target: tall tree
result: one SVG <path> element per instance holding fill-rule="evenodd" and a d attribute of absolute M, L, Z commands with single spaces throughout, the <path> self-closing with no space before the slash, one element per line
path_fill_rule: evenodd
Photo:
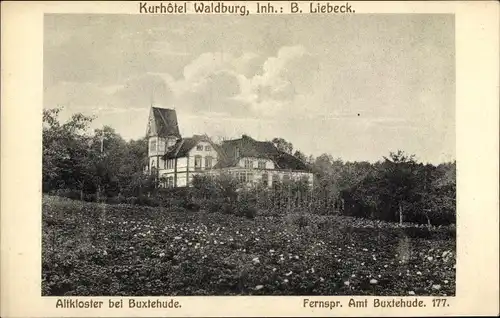
<path fill-rule="evenodd" d="M 88 168 L 88 158 L 89 136 L 85 133 L 93 118 L 79 113 L 72 116 L 69 120 L 62 124 L 60 123 L 58 118 L 61 108 L 54 108 L 43 110 L 43 130 L 42 135 L 43 163 L 42 167 L 43 185 L 44 191 L 66 188 L 73 189 L 83 189 L 84 180 L 88 177 L 89 173 Z"/>
<path fill-rule="evenodd" d="M 417 194 L 416 190 L 420 181 L 418 178 L 418 166 L 414 155 L 409 155 L 399 149 L 397 152 L 391 152 L 389 158 L 384 157 L 385 161 L 383 167 L 382 177 L 379 184 L 380 189 L 384 190 L 383 196 L 389 203 L 392 207 L 396 209 L 400 224 L 404 222 L 405 209 L 411 207 L 417 200 L 416 196 Z"/>
<path fill-rule="evenodd" d="M 300 160 L 305 163 L 307 163 L 307 159 L 306 155 L 299 150 L 296 150 L 293 155 Z"/>
<path fill-rule="evenodd" d="M 293 150 L 293 145 L 292 143 L 285 140 L 286 139 L 276 137 L 272 139 L 272 143 L 281 151 L 291 154 L 292 154 Z"/>

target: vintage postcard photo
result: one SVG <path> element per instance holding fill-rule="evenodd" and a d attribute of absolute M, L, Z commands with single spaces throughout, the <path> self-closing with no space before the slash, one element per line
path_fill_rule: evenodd
<path fill-rule="evenodd" d="M 344 18 L 305 16 L 175 16 L 46 14 L 44 18 L 44 72 L 42 294 L 58 296 L 253 295 L 455 295 L 456 233 L 455 89 L 454 15 L 361 15 Z M 329 37 L 322 30 L 341 31 Z"/>
<path fill-rule="evenodd" d="M 52 312 L 94 315 L 126 315 L 126 310 L 153 315 L 187 315 L 190 300 L 208 299 L 195 296 L 223 296 L 228 303 L 239 298 L 249 308 L 254 296 L 266 296 L 269 306 L 282 300 L 293 301 L 303 315 L 332 314 L 333 310 L 350 316 L 372 310 L 372 314 L 383 315 L 385 309 L 398 308 L 401 314 L 439 314 L 458 306 L 460 253 L 462 228 L 459 204 L 457 173 L 460 168 L 458 121 L 458 62 L 457 17 L 453 10 L 433 12 L 365 12 L 354 2 L 243 2 L 128 2 L 126 10 L 40 11 L 40 98 L 36 125 L 40 142 L 36 164 L 39 170 L 38 215 L 39 238 L 36 294 Z M 498 210 L 486 212 L 498 224 Z"/>

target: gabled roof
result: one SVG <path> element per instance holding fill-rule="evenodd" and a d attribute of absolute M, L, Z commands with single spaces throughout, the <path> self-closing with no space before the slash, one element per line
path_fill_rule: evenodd
<path fill-rule="evenodd" d="M 180 135 L 177 118 L 175 110 L 171 109 L 157 107 L 151 106 L 151 114 L 153 122 L 155 129 L 154 133 L 160 137 L 164 137 L 173 136 L 180 138 Z M 152 127 L 149 127 L 148 135 L 151 135 L 151 131 Z"/>
<path fill-rule="evenodd" d="M 222 147 L 223 156 L 218 161 L 214 168 L 232 167 L 236 166 L 240 158 L 247 157 L 251 157 L 272 160 L 276 165 L 278 169 L 297 170 L 308 170 L 306 164 L 292 155 L 279 150 L 275 147 L 273 143 L 269 142 L 258 141 L 248 136 L 244 135 L 242 138 L 223 142 Z M 236 156 L 236 147 L 238 150 L 238 156 Z"/>
<path fill-rule="evenodd" d="M 170 148 L 164 156 L 164 159 L 171 159 L 175 158 L 186 157 L 189 153 L 200 141 L 204 141 L 208 142 L 213 146 L 216 151 L 218 151 L 218 147 L 216 144 L 212 143 L 210 139 L 206 136 L 202 135 L 194 135 L 193 137 L 185 138 L 178 140 L 176 144 Z"/>

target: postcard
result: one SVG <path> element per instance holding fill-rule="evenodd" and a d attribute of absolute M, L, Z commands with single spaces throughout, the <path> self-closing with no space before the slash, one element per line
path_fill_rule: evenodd
<path fill-rule="evenodd" d="M 1 305 L 3 317 L 111 317 L 362 316 L 413 316 L 494 315 L 499 313 L 498 256 L 498 164 L 499 6 L 497 2 L 217 1 L 43 2 L 8 2 L 2 2 L 2 228 Z"/>

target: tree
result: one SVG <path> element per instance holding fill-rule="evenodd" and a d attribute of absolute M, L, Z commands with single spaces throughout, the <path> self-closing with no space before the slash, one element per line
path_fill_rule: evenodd
<path fill-rule="evenodd" d="M 437 166 L 427 165 L 422 168 L 426 170 L 422 173 L 424 179 L 423 186 L 419 189 L 422 201 L 421 205 L 428 225 L 439 223 L 440 224 L 456 223 L 456 162 L 451 163 L 445 163 Z"/>
<path fill-rule="evenodd" d="M 127 144 L 120 135 L 116 133 L 114 129 L 105 125 L 102 129 L 95 129 L 91 142 L 91 163 L 93 170 L 93 183 L 95 193 L 99 196 L 103 193 L 106 197 L 119 195 L 125 186 L 129 181 L 130 175 L 135 172 L 126 165 L 128 154 Z"/>
<path fill-rule="evenodd" d="M 409 155 L 399 149 L 397 152 L 391 152 L 389 158 L 384 157 L 384 161 L 382 175 L 378 185 L 382 191 L 381 195 L 393 210 L 397 205 L 397 214 L 399 218 L 399 223 L 402 224 L 404 220 L 405 209 L 408 208 L 418 200 L 418 192 L 414 190 L 418 188 L 419 181 L 417 173 L 418 173 L 418 166 L 414 155 Z"/>
<path fill-rule="evenodd" d="M 291 154 L 292 154 L 293 148 L 293 144 L 285 140 L 286 139 L 276 137 L 272 139 L 272 143 L 278 148 L 278 150 Z"/>
<path fill-rule="evenodd" d="M 307 163 L 307 159 L 306 155 L 299 150 L 296 150 L 293 155 L 300 160 L 305 163 Z"/>
<path fill-rule="evenodd" d="M 315 174 L 320 177 L 331 173 L 332 169 L 333 157 L 329 154 L 324 153 L 316 158 L 313 165 L 312 169 Z"/>
<path fill-rule="evenodd" d="M 60 123 L 58 116 L 61 110 L 60 108 L 46 109 L 43 114 L 43 191 L 47 192 L 55 190 L 79 190 L 81 199 L 86 194 L 95 194 L 98 198 L 102 195 L 108 197 L 123 194 L 138 196 L 144 191 L 150 192 L 157 180 L 153 180 L 144 174 L 144 168 L 147 164 L 147 142 L 145 138 L 127 142 L 112 128 L 108 126 L 95 130 L 92 135 L 87 133 L 88 126 L 94 118 L 77 113 L 64 123 Z"/>
<path fill-rule="evenodd" d="M 89 137 L 86 133 L 87 128 L 94 118 L 78 113 L 73 115 L 69 120 L 61 124 L 58 117 L 62 108 L 44 109 L 43 114 L 42 148 L 43 152 L 42 157 L 43 163 L 42 168 L 43 190 L 48 191 L 60 189 L 78 189 L 83 190 L 83 185 L 89 174 L 88 158 L 88 153 Z"/>

